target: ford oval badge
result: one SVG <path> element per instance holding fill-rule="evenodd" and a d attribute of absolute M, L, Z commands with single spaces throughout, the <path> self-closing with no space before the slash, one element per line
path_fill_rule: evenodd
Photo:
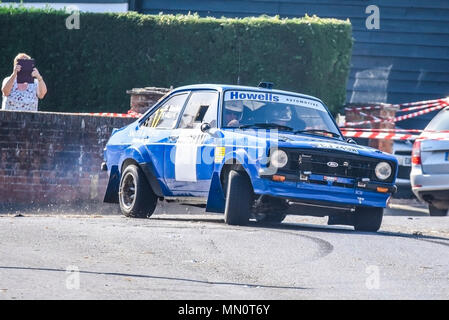
<path fill-rule="evenodd" d="M 335 168 L 339 166 L 339 164 L 335 162 L 328 162 L 327 165 L 329 167 Z"/>

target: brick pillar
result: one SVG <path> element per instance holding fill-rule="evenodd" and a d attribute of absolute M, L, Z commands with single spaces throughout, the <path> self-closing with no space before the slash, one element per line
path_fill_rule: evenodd
<path fill-rule="evenodd" d="M 393 118 L 399 108 L 386 105 L 387 106 L 383 106 L 379 109 L 363 110 L 362 113 L 367 115 L 363 115 L 356 111 L 345 111 L 345 118 L 346 122 L 358 122 L 368 120 L 373 120 L 372 116 L 383 119 Z M 380 150 L 385 152 L 392 153 L 393 151 L 393 140 L 375 139 L 369 139 L 369 146 Z M 381 122 L 379 123 L 373 123 L 354 127 L 352 128 L 369 129 L 395 129 L 395 123 L 389 122 Z M 347 107 L 361 107 L 361 105 L 352 104 Z M 365 104 L 362 106 L 370 106 Z"/>
<path fill-rule="evenodd" d="M 171 89 L 154 87 L 147 87 L 143 88 L 134 88 L 125 92 L 131 95 L 130 102 L 130 111 L 141 113 L 145 112 L 152 106 L 161 98 L 169 92 L 171 91 Z"/>

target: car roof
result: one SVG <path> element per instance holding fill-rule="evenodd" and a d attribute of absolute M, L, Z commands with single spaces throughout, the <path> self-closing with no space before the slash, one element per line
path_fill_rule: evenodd
<path fill-rule="evenodd" d="M 174 89 L 173 92 L 178 91 L 188 90 L 203 89 L 212 89 L 220 91 L 233 90 L 246 90 L 266 92 L 270 92 L 278 94 L 292 95 L 300 97 L 318 101 L 324 104 L 320 99 L 313 96 L 303 94 L 294 92 L 274 89 L 269 89 L 260 87 L 246 86 L 237 85 L 221 84 L 193 84 L 195 85 L 190 85 L 179 87 Z"/>

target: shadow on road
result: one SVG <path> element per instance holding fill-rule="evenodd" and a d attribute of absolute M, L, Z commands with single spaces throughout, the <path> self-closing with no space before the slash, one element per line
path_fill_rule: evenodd
<path fill-rule="evenodd" d="M 239 227 L 240 228 L 251 228 L 251 232 L 255 229 L 264 229 L 272 231 L 302 231 L 328 233 L 335 233 L 353 235 L 362 235 L 380 237 L 398 237 L 417 240 L 426 241 L 447 246 L 449 246 L 449 238 L 419 234 L 411 234 L 399 232 L 383 231 L 381 230 L 377 232 L 367 232 L 355 231 L 349 226 L 333 226 L 298 223 L 284 222 L 279 224 L 259 223 L 251 220 L 248 225 Z M 200 218 L 194 217 L 190 218 L 172 217 L 165 217 L 159 216 L 151 219 L 159 220 L 174 221 L 197 222 L 202 222 L 220 224 L 224 225 L 224 219 Z"/>
<path fill-rule="evenodd" d="M 308 290 L 312 288 L 297 287 L 295 286 L 280 286 L 257 284 L 240 283 L 232 282 L 221 282 L 201 280 L 184 278 L 174 277 L 169 277 L 149 275 L 139 274 L 122 273 L 114 272 L 102 272 L 81 270 L 77 271 L 81 274 L 96 275 L 115 276 L 120 277 L 153 279 L 158 280 L 178 281 L 195 283 L 211 285 L 216 285 L 235 286 L 253 288 L 276 289 Z M 48 268 L 8 266 L 0 266 L 0 270 L 16 270 L 35 271 L 58 272 L 67 273 L 71 271 L 69 271 L 62 269 L 52 268 Z"/>

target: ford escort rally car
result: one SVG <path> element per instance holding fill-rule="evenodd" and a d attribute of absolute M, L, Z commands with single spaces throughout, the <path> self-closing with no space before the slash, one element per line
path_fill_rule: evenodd
<path fill-rule="evenodd" d="M 224 213 L 225 223 L 232 225 L 244 225 L 251 219 L 261 222 L 280 223 L 287 214 L 329 216 L 328 224 L 344 224 L 354 226 L 355 230 L 376 231 L 380 228 L 384 209 L 391 194 L 396 191 L 397 160 L 393 156 L 372 148 L 357 145 L 352 139 L 345 140 L 332 116 L 323 102 L 315 97 L 273 89 L 268 85 L 255 87 L 204 84 L 180 87 L 171 91 L 137 120 L 124 128 L 114 130 L 105 148 L 103 168 L 110 174 L 104 202 L 119 202 L 122 213 L 130 217 L 149 217 L 155 210 L 158 200 L 175 201 L 185 204 L 205 207 L 206 211 Z"/>

